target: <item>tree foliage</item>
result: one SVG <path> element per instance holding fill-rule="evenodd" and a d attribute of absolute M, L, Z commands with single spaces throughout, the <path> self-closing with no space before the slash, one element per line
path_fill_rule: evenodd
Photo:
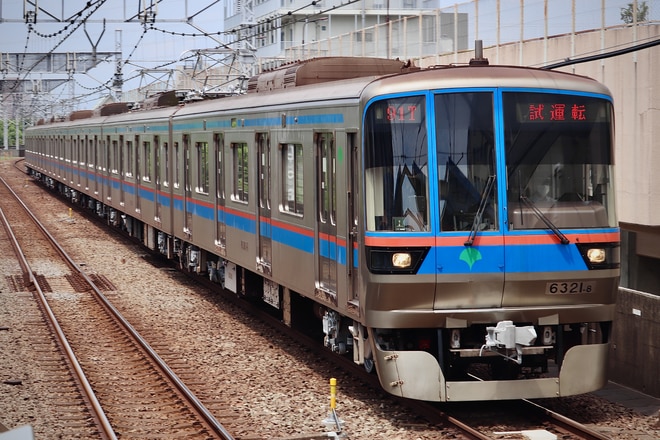
<path fill-rule="evenodd" d="M 8 146 L 16 146 L 16 125 L 15 121 L 11 120 L 7 123 L 8 127 Z M 2 120 L 0 120 L 0 148 L 4 148 L 4 138 L 5 140 L 4 134 L 5 126 Z M 19 132 L 20 138 L 22 141 L 22 131 L 19 126 Z"/>
<path fill-rule="evenodd" d="M 634 19 L 634 3 L 629 3 L 626 8 L 621 8 L 621 19 L 624 23 L 628 24 L 632 24 L 635 20 Z M 649 8 L 645 0 L 637 3 L 637 17 L 636 22 L 642 22 L 647 21 L 648 17 L 648 12 Z"/>

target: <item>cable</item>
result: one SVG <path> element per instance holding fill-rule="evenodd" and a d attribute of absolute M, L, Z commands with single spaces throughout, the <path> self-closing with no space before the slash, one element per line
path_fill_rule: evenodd
<path fill-rule="evenodd" d="M 29 73 L 47 57 L 53 53 L 57 48 L 82 25 L 84 24 L 86 20 L 104 4 L 108 0 L 99 0 L 94 9 L 82 20 L 61 40 L 47 53 L 45 54 L 38 60 L 25 72 L 21 79 L 21 71 L 23 70 L 23 66 L 26 57 L 24 56 L 18 71 L 18 77 L 15 83 L 7 94 L 4 95 L 0 100 L 0 104 L 4 103 L 8 96 L 15 93 L 22 81 L 26 79 Z M 32 28 L 31 25 L 28 29 L 28 38 Z M 27 49 L 27 42 L 26 44 L 26 51 Z"/>
<path fill-rule="evenodd" d="M 648 42 L 634 45 L 627 48 L 612 51 L 596 55 L 587 56 L 573 59 L 567 58 L 564 61 L 544 66 L 540 68 L 548 70 L 566 66 L 576 64 L 608 58 L 625 54 L 653 47 L 660 44 L 660 39 L 656 39 Z"/>

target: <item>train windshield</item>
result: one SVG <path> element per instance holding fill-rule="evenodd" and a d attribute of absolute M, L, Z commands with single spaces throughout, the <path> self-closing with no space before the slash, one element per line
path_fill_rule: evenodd
<path fill-rule="evenodd" d="M 367 210 L 367 230 L 398 231 L 429 231 L 428 182 L 428 151 L 425 102 L 425 96 L 408 96 L 404 98 L 385 99 L 372 104 L 367 111 L 365 123 L 365 175 Z"/>
<path fill-rule="evenodd" d="M 603 99 L 578 95 L 566 94 L 508 92 L 503 95 L 504 134 L 507 174 L 508 217 L 510 229 L 547 229 L 548 225 L 559 228 L 616 227 L 615 208 L 613 202 L 614 191 L 612 177 L 612 110 L 610 102 Z"/>
<path fill-rule="evenodd" d="M 493 92 L 460 92 L 438 94 L 434 97 L 437 159 L 438 163 L 440 226 L 441 231 L 481 231 L 498 229 L 497 210 L 495 136 Z"/>

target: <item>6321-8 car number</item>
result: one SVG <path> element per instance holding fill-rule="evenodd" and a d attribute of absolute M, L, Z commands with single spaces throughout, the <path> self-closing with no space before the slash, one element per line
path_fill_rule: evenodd
<path fill-rule="evenodd" d="M 576 294 L 589 293 L 594 290 L 594 281 L 572 281 L 570 282 L 551 282 L 546 284 L 546 294 Z"/>

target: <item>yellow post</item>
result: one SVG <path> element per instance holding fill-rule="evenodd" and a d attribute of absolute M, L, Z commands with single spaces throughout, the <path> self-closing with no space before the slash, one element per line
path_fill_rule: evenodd
<path fill-rule="evenodd" d="M 69 218 L 72 218 L 72 208 L 69 208 Z"/>
<path fill-rule="evenodd" d="M 332 433 L 335 439 L 344 438 L 346 437 L 342 434 L 342 429 L 345 422 L 339 418 L 336 412 L 336 394 L 337 378 L 330 378 L 330 410 L 327 418 L 321 422 L 329 429 L 333 429 L 336 431 Z"/>
<path fill-rule="evenodd" d="M 337 379 L 335 378 L 331 378 L 330 381 L 330 406 L 331 410 L 335 410 L 336 408 L 336 391 Z"/>

